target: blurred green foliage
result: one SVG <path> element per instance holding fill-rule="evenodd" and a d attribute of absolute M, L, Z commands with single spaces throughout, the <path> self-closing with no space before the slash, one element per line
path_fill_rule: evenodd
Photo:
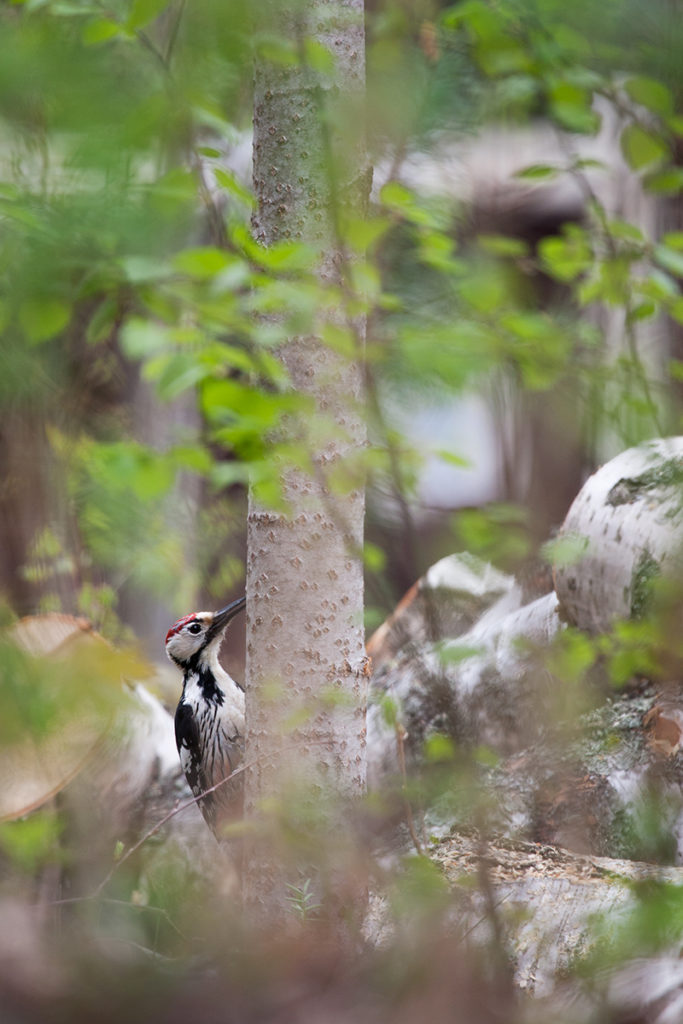
<path fill-rule="evenodd" d="M 3 7 L 0 46 L 0 305 L 3 404 L 22 416 L 38 416 L 51 427 L 49 447 L 58 454 L 69 497 L 60 523 L 44 522 L 91 585 L 120 587 L 124 579 L 147 594 L 167 593 L 169 576 L 189 581 L 177 594 L 177 611 L 183 610 L 193 589 L 207 585 L 185 553 L 188 518 L 178 514 L 178 474 L 200 475 L 203 505 L 249 480 L 262 501 L 277 505 L 283 465 L 310 469 L 312 450 L 334 427 L 318 418 L 310 437 L 311 406 L 291 389 L 274 349 L 290 335 L 316 333 L 344 359 L 360 355 L 353 318 L 365 313 L 371 325 L 365 359 L 381 399 L 366 406 L 374 447 L 337 487 L 355 486 L 360 475 L 403 491 L 415 485 L 409 443 L 392 441 L 395 425 L 382 395 L 413 404 L 513 381 L 524 394 L 569 388 L 575 396 L 578 427 L 588 441 L 608 429 L 629 442 L 673 425 L 671 398 L 649 379 L 639 353 L 637 327 L 665 313 L 683 321 L 677 280 L 683 271 L 679 233 L 670 230 L 657 240 L 624 220 L 610 219 L 587 183 L 599 165 L 568 152 L 564 165 L 530 165 L 518 178 L 537 184 L 567 175 L 587 191 L 587 218 L 541 240 L 537 250 L 522 238 L 489 230 L 467 237 L 465 204 L 416 192 L 391 179 L 367 219 L 340 225 L 350 258 L 345 292 L 314 277 L 314 252 L 294 240 L 264 250 L 250 238 L 248 222 L 255 198 L 229 161 L 251 119 L 251 60 L 296 62 L 277 40 L 255 34 L 246 4 L 134 2 L 100 4 L 28 1 Z M 441 9 L 382 3 L 368 14 L 368 107 L 374 158 L 432 146 L 431 131 L 470 132 L 485 118 L 519 122 L 544 116 L 571 136 L 596 133 L 605 101 L 619 111 L 622 154 L 646 189 L 672 196 L 681 188 L 674 152 L 683 126 L 671 77 L 657 77 L 656 45 L 672 53 L 678 34 L 662 35 L 664 20 L 648 19 L 649 49 L 623 46 L 625 1 L 598 13 L 587 3 L 570 12 L 549 0 L 515 0 L 501 5 L 469 0 Z M 137 363 L 164 403 L 194 396 L 200 418 L 147 449 L 127 410 L 128 385 Z M 586 304 L 623 308 L 628 342 L 615 372 L 580 317 Z M 538 308 L 537 275 L 548 275 L 571 294 L 571 306 Z M 500 544 L 490 535 L 485 553 L 509 565 L 511 544 L 522 554 L 523 541 L 501 527 Z M 314 74 L 329 74 L 329 58 L 311 42 L 303 57 Z M 479 548 L 485 542 L 463 516 L 459 530 Z M 328 322 L 325 311 L 342 306 L 348 321 Z M 382 575 L 384 565 L 370 553 L 369 575 Z M 604 371 L 611 377 L 607 396 L 601 391 Z"/>
<path fill-rule="evenodd" d="M 683 25 L 672 4 L 542 0 L 468 0 L 445 6 L 382 1 L 368 11 L 368 135 L 372 159 L 400 169 L 406 155 L 437 152 L 440 134 L 473 135 L 484 123 L 549 124 L 561 134 L 565 159 L 523 167 L 515 183 L 529 189 L 571 180 L 585 196 L 585 215 L 534 242 L 496 224 L 478 225 L 466 201 L 408 187 L 390 173 L 366 219 L 347 212 L 338 225 L 345 263 L 342 283 L 317 279 L 312 248 L 294 240 L 265 249 L 251 238 L 249 222 L 256 201 L 238 166 L 252 117 L 252 58 L 285 66 L 301 58 L 285 41 L 254 33 L 247 0 L 110 0 L 28 0 L 0 4 L 0 397 L 2 432 L 46 481 L 45 492 L 15 510 L 41 505 L 20 569 L 40 607 L 84 612 L 111 636 L 120 635 L 117 604 L 126 587 L 184 613 L 199 590 L 217 601 L 241 578 L 243 560 L 233 538 L 243 529 L 245 484 L 267 505 L 280 506 L 283 468 L 311 471 L 316 450 L 338 428 L 294 390 L 276 353 L 287 337 L 315 334 L 343 359 L 361 359 L 367 387 L 362 408 L 372 442 L 357 461 L 327 480 L 332 494 L 366 481 L 395 504 L 368 541 L 366 564 L 378 621 L 396 598 L 388 573 L 406 545 L 393 543 L 387 520 L 408 517 L 419 474 L 419 455 L 391 414 L 474 393 L 539 397 L 571 394 L 575 431 L 592 459 L 600 436 L 625 444 L 678 428 L 677 396 L 667 380 L 651 380 L 640 349 L 642 325 L 683 321 L 683 235 L 673 224 L 656 233 L 607 212 L 590 182 L 610 168 L 576 154 L 575 140 L 598 133 L 603 118 L 614 115 L 621 157 L 645 194 L 675 206 L 683 189 L 680 65 Z M 580 705 L 579 689 L 598 667 L 616 687 L 641 676 L 664 677 L 677 656 L 676 636 L 656 603 L 606 637 L 590 639 L 568 629 L 548 656 L 547 666 L 563 686 L 565 714 Z M 76 678 L 73 701 L 80 701 L 94 667 L 86 661 L 52 670 L 2 645 L 3 741 L 25 731 L 42 739 L 72 710 L 60 686 Z M 506 501 L 458 512 L 453 529 L 460 545 L 504 567 L 518 567 L 534 549 L 528 508 Z M 484 803 L 473 762 L 490 763 L 492 752 L 482 749 L 465 763 L 444 737 L 428 740 L 427 758 L 449 802 L 478 812 Z M 28 874 L 44 865 L 62 838 L 59 825 L 41 816 L 0 829 L 3 856 Z M 438 917 L 447 901 L 445 881 L 431 864 L 419 857 L 409 863 L 390 893 L 396 912 Z M 680 920 L 680 898 L 665 887 L 644 904 L 627 939 L 643 928 L 654 944 Z M 198 948 L 179 937 L 129 923 L 111 929 L 160 953 Z M 624 344 L 615 359 L 597 325 L 606 309 L 622 315 Z M 180 915 L 177 878 L 170 873 L 152 892 L 162 905 L 149 913 Z M 318 917 L 317 897 L 306 880 L 292 887 L 291 904 L 300 918 Z M 334 58 L 312 39 L 302 55 L 314 75 L 328 75 Z M 654 826 L 647 816 L 625 825 L 631 850 L 645 851 Z M 130 397 L 137 387 L 149 387 L 143 398 L 164 429 L 143 429 Z M 566 538 L 545 550 L 559 564 L 581 554 Z M 136 905 L 138 878 L 127 877 L 120 890 L 128 908 Z M 397 966 L 388 964 L 384 996 L 391 1001 Z M 357 320 L 364 315 L 369 325 L 366 349 L 360 348 Z M 411 582 L 422 568 L 419 550 L 406 571 Z M 387 699 L 386 719 L 395 726 L 401 711 Z M 550 302 L 538 297 L 548 285 L 558 286 Z M 459 465 L 458 446 L 443 455 Z M 126 667 L 110 661 L 116 680 Z"/>

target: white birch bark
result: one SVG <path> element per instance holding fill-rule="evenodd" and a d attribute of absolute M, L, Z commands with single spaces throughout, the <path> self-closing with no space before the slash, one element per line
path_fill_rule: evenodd
<path fill-rule="evenodd" d="M 342 360 L 314 338 L 291 338 L 281 353 L 294 389 L 312 397 L 317 411 L 335 420 L 339 433 L 316 450 L 315 423 L 296 426 L 298 443 L 305 431 L 313 446 L 313 475 L 285 470 L 284 489 L 290 513 L 267 511 L 251 497 L 248 517 L 245 814 L 268 838 L 248 846 L 245 863 L 245 899 L 257 918 L 275 910 L 287 897 L 286 883 L 297 884 L 297 866 L 285 867 L 288 851 L 276 846 L 275 807 L 307 807 L 307 824 L 298 839 L 313 842 L 314 821 L 334 805 L 335 796 L 358 797 L 366 785 L 365 723 L 366 681 L 362 614 L 363 582 L 362 552 L 364 495 L 361 483 L 347 494 L 332 493 L 326 482 L 330 469 L 361 451 L 365 434 L 359 411 L 361 384 L 360 365 Z M 364 85 L 363 0 L 324 0 L 309 4 L 267 4 L 267 30 L 302 50 L 303 40 L 311 37 L 326 47 L 335 59 L 335 71 L 323 81 L 306 68 L 256 63 L 254 141 L 254 184 L 259 206 L 253 222 L 255 237 L 266 246 L 289 238 L 308 242 L 320 253 L 320 281 L 339 281 L 341 262 L 335 211 L 353 201 L 358 212 L 365 201 L 361 135 L 338 134 L 341 122 L 349 125 L 349 108 L 360 107 Z"/>
<path fill-rule="evenodd" d="M 673 575 L 683 553 L 683 436 L 655 440 L 623 452 L 590 477 L 570 508 L 562 528 L 562 536 L 576 538 L 586 549 L 573 564 L 555 569 L 555 586 L 563 614 L 570 623 L 593 634 L 608 631 L 616 619 L 636 617 L 646 610 L 649 585 L 654 578 L 664 574 Z"/>
<path fill-rule="evenodd" d="M 368 718 L 368 754 L 370 786 L 379 787 L 400 774 L 396 732 L 384 709 L 386 699 L 395 704 L 399 720 L 405 732 L 406 749 L 411 761 L 421 762 L 425 740 L 437 732 L 473 746 L 485 744 L 503 756 L 524 748 L 548 719 L 555 684 L 532 649 L 545 649 L 561 628 L 554 591 L 523 606 L 521 589 L 513 578 L 465 553 L 442 559 L 414 586 L 391 618 L 375 633 L 368 646 L 375 667 Z"/>
<path fill-rule="evenodd" d="M 495 939 L 502 945 L 517 986 L 538 999 L 539 1019 L 580 1021 L 611 1020 L 646 1020 L 658 1024 L 670 1024 L 681 1019 L 683 973 L 675 936 L 654 955 L 643 940 L 643 956 L 629 960 L 621 947 L 620 956 L 603 958 L 607 969 L 582 976 L 575 966 L 591 954 L 606 953 L 612 940 L 619 950 L 619 935 L 626 934 L 630 915 L 635 921 L 641 901 L 635 883 L 667 884 L 672 887 L 683 886 L 683 869 L 663 868 L 634 861 L 571 854 L 551 846 L 495 840 L 483 844 L 477 835 L 452 834 L 437 845 L 432 854 L 458 898 L 457 928 L 466 945 L 490 950 Z M 490 905 L 479 887 L 468 885 L 466 880 L 480 879 L 482 870 L 487 871 L 490 888 Z"/>

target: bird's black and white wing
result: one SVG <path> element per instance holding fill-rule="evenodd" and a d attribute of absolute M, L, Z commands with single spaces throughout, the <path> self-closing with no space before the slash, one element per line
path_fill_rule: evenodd
<path fill-rule="evenodd" d="M 194 796 L 200 798 L 199 807 L 207 823 L 215 833 L 222 822 L 238 816 L 242 798 L 242 780 L 227 781 L 233 770 L 242 760 L 242 738 L 237 732 L 230 736 L 231 732 L 216 714 L 216 708 L 211 712 L 208 706 L 197 708 L 181 699 L 175 713 L 175 735 L 181 766 Z M 202 721 L 198 720 L 198 714 L 202 716 Z M 214 735 L 214 731 L 218 731 L 221 735 Z M 219 782 L 218 789 L 212 789 Z"/>

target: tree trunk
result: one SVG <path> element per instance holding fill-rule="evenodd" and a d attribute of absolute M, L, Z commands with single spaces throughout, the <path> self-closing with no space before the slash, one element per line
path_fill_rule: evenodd
<path fill-rule="evenodd" d="M 245 860 L 245 901 L 259 921 L 284 907 L 290 893 L 315 873 L 309 864 L 317 858 L 321 828 L 329 836 L 330 814 L 346 800 L 364 794 L 366 782 L 365 725 L 366 686 L 363 623 L 363 581 L 362 546 L 364 494 L 360 481 L 347 494 L 332 493 L 327 481 L 331 469 L 357 458 L 365 441 L 360 412 L 361 374 L 358 362 L 344 361 L 314 337 L 291 337 L 280 353 L 294 389 L 311 397 L 317 412 L 337 423 L 338 433 L 316 452 L 315 422 L 291 426 L 297 445 L 304 433 L 312 445 L 312 474 L 286 468 L 282 480 L 288 512 L 266 510 L 251 494 L 248 520 L 245 813 L 251 825 Z M 339 283 L 345 262 L 339 239 L 339 213 L 350 202 L 358 212 L 366 200 L 362 142 L 357 132 L 342 131 L 351 107 L 360 108 L 364 84 L 363 0 L 323 0 L 316 4 L 266 4 L 267 33 L 291 44 L 293 53 L 306 53 L 308 39 L 326 47 L 336 61 L 333 74 L 321 76 L 301 64 L 256 63 L 253 178 L 258 205 L 253 224 L 256 238 L 265 245 L 296 238 L 316 248 L 320 282 Z M 289 824 L 293 842 L 282 843 L 286 828 L 278 828 L 277 815 Z M 362 342 L 362 329 L 354 322 L 355 333 Z M 331 315 L 343 323 L 343 309 Z"/>

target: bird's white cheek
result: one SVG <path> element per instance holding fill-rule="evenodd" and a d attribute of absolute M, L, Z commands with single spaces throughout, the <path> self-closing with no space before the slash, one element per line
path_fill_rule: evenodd
<path fill-rule="evenodd" d="M 177 659 L 184 660 L 191 652 L 188 645 L 182 637 L 173 638 L 168 644 L 167 648 L 169 655 Z"/>

